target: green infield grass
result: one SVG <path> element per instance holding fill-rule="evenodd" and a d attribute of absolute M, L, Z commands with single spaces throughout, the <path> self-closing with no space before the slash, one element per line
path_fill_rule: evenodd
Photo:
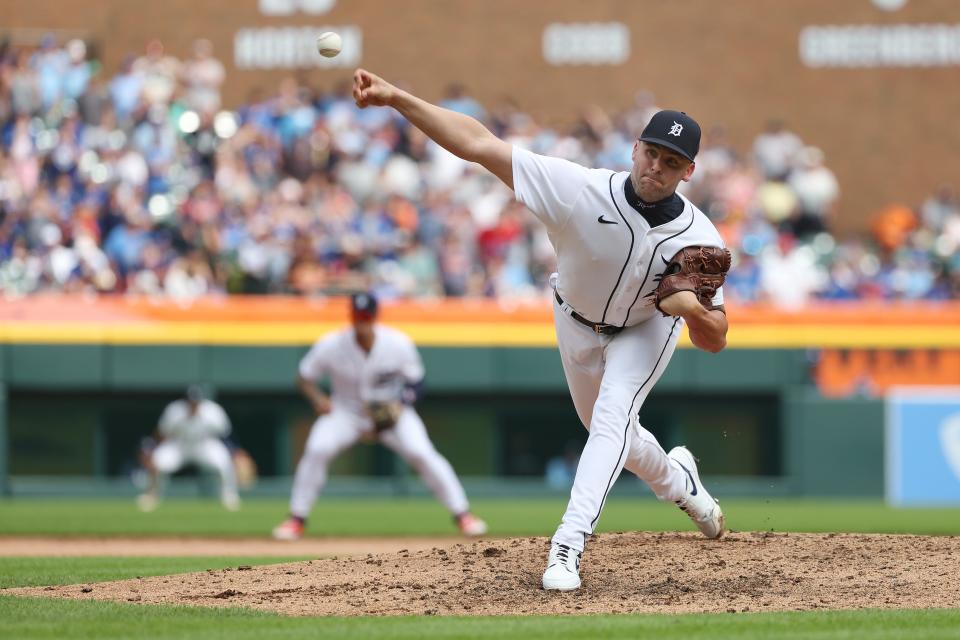
<path fill-rule="evenodd" d="M 960 627 L 960 610 L 881 610 L 690 615 L 682 616 L 644 615 L 615 615 L 538 617 L 421 617 L 293 618 L 240 609 L 217 609 L 7 597 L 0 595 L 0 637 L 27 640 L 93 639 L 102 640 L 133 638 L 160 639 L 291 639 L 295 638 L 415 640 L 489 638 L 500 640 L 575 640 L 656 638 L 660 640 L 732 639 L 745 640 L 777 638 L 831 640 L 863 638 L 874 640 L 917 640 L 957 638 Z"/>
<path fill-rule="evenodd" d="M 131 500 L 79 500 L 16 499 L 0 501 L 0 535 L 128 535 L 265 536 L 286 514 L 286 500 L 247 500 L 240 512 L 225 512 L 217 502 L 187 499 L 170 499 L 153 513 L 139 513 Z M 960 509 L 894 509 L 878 501 L 768 499 L 722 501 L 728 525 L 734 531 L 870 532 L 960 535 Z M 437 502 L 428 498 L 319 500 L 308 523 L 309 536 L 404 536 L 457 534 L 449 516 Z M 492 536 L 550 535 L 555 530 L 567 502 L 564 496 L 551 499 L 475 499 L 472 509 L 489 523 Z M 688 518 L 673 506 L 642 498 L 612 498 L 605 508 L 597 531 L 652 531 L 693 530 Z"/>
<path fill-rule="evenodd" d="M 249 565 L 275 564 L 307 559 L 300 557 L 237 557 L 229 556 L 207 557 L 122 557 L 109 556 L 91 557 L 0 557 L 0 588 L 62 584 L 74 584 L 129 579 L 139 577 L 176 574 Z"/>

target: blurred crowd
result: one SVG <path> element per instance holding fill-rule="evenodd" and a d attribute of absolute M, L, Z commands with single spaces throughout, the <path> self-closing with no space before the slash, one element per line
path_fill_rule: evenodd
<path fill-rule="evenodd" d="M 236 111 L 222 109 L 220 91 L 226 75 L 208 40 L 197 41 L 188 60 L 176 59 L 156 40 L 110 75 L 80 39 L 60 44 L 48 36 L 36 49 L 0 46 L 0 287 L 7 296 L 42 291 L 96 292 L 189 299 L 202 295 L 236 293 L 329 295 L 371 286 L 384 297 L 475 296 L 504 298 L 543 297 L 555 258 L 543 227 L 490 174 L 441 150 L 389 109 L 356 109 L 345 83 L 325 92 L 287 77 L 273 95 L 253 95 Z M 813 299 L 939 299 L 960 298 L 960 201 L 947 185 L 914 208 L 895 204 L 875 216 L 872 230 L 856 240 L 839 242 L 831 232 L 841 190 L 821 150 L 804 142 L 783 123 L 770 121 L 749 149 L 734 149 L 721 126 L 706 132 L 693 180 L 680 190 L 714 219 L 736 257 L 726 290 L 728 299 L 796 306 Z M 590 166 L 628 170 L 634 139 L 658 107 L 651 93 L 639 92 L 632 106 L 616 114 L 588 107 L 568 130 L 549 129 L 508 101 L 488 110 L 460 86 L 450 86 L 442 105 L 481 119 L 498 135 L 514 144 Z"/>

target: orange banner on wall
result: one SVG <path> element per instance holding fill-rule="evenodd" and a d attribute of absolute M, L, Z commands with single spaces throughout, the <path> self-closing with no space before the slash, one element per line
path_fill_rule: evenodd
<path fill-rule="evenodd" d="M 189 303 L 141 298 L 40 295 L 21 299 L 0 300 L 0 343 L 200 344 L 253 345 L 307 345 L 322 333 L 347 322 L 347 304 L 343 298 L 314 299 L 278 296 L 237 296 L 200 299 Z M 767 306 L 731 306 L 728 311 L 730 321 L 729 346 L 735 348 L 927 349 L 960 349 L 960 302 L 916 304 L 836 303 L 812 305 L 799 311 L 787 311 Z M 550 302 L 545 300 L 515 302 L 480 299 L 384 302 L 381 321 L 407 331 L 418 344 L 434 346 L 552 346 L 555 342 Z M 685 337 L 680 346 L 690 345 Z"/>
<path fill-rule="evenodd" d="M 960 349 L 936 349 L 892 350 L 888 349 L 866 350 L 848 350 L 826 349 L 820 352 L 814 371 L 814 379 L 822 394 L 834 396 L 846 396 L 857 393 L 864 393 L 868 395 L 880 395 L 893 386 L 960 386 Z"/>

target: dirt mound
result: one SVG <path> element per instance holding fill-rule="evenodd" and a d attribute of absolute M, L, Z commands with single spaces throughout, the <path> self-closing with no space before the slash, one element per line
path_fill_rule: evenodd
<path fill-rule="evenodd" d="M 546 538 L 494 539 L 423 550 L 255 567 L 247 567 L 97 584 L 15 589 L 9 592 L 24 595 L 207 606 L 241 606 L 293 615 L 505 615 L 509 614 L 666 613 L 819 609 L 960 607 L 960 592 L 952 586 L 960 571 L 960 538 L 880 535 L 735 533 L 715 542 L 690 534 L 623 533 L 598 535 L 589 545 L 582 564 L 583 587 L 577 592 L 561 594 L 541 590 L 540 578 L 549 543 Z"/>
<path fill-rule="evenodd" d="M 263 537 L 255 538 L 135 537 L 45 537 L 1 536 L 0 541 L 0 557 L 37 556 L 43 557 L 114 556 L 168 557 L 173 556 L 235 556 L 340 557 L 371 553 L 391 553 L 401 549 L 420 550 L 453 544 L 458 538 L 450 536 L 404 538 L 356 537 L 309 537 L 296 541 L 278 541 Z"/>

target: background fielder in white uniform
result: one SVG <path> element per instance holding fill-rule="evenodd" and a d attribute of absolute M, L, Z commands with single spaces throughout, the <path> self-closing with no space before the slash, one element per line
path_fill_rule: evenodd
<path fill-rule="evenodd" d="M 191 464 L 216 471 L 221 481 L 221 501 L 228 510 L 236 510 L 240 507 L 234 463 L 229 450 L 223 441 L 231 432 L 231 423 L 224 409 L 214 401 L 204 398 L 202 389 L 196 385 L 187 389 L 186 397 L 170 403 L 163 412 L 158 424 L 158 435 L 162 440 L 150 454 L 151 476 L 147 490 L 138 497 L 138 504 L 142 510 L 151 511 L 157 506 L 162 486 L 168 476 Z"/>
<path fill-rule="evenodd" d="M 677 292 L 660 302 L 666 318 L 653 307 L 650 297 L 670 258 L 682 247 L 703 245 L 722 247 L 721 239 L 707 217 L 675 192 L 678 184 L 692 176 L 700 139 L 700 126 L 683 112 L 663 111 L 655 115 L 634 146 L 632 171 L 623 173 L 585 168 L 560 159 L 539 156 L 501 141 L 475 119 L 430 104 L 362 69 L 355 71 L 353 95 L 358 107 L 390 106 L 437 143 L 463 159 L 481 164 L 514 190 L 517 196 L 545 225 L 558 257 L 558 273 L 551 279 L 556 289 L 554 312 L 558 344 L 570 391 L 579 416 L 591 433 L 582 452 L 566 512 L 553 540 L 542 582 L 545 589 L 572 590 L 580 587 L 580 555 L 600 516 L 608 492 L 624 466 L 648 483 L 660 499 L 676 502 L 708 537 L 720 537 L 724 526 L 721 509 L 700 483 L 694 458 L 684 446 L 665 453 L 652 434 L 638 423 L 638 410 L 669 361 L 684 321 L 688 324 L 691 339 L 695 346 L 714 353 L 726 345 L 727 322 L 719 290 L 710 309 L 701 305 L 692 291 Z"/>
<path fill-rule="evenodd" d="M 485 523 L 471 514 L 464 490 L 449 462 L 434 448 L 421 419 L 411 405 L 424 378 L 424 368 L 419 354 L 412 340 L 400 331 L 375 323 L 378 302 L 371 294 L 363 293 L 351 297 L 352 326 L 321 337 L 299 363 L 299 386 L 319 415 L 309 434 L 304 453 L 297 467 L 291 497 L 289 518 L 274 529 L 274 537 L 287 540 L 297 539 L 303 535 L 304 523 L 327 479 L 330 462 L 340 453 L 362 439 L 375 439 L 397 453 L 420 474 L 426 484 L 453 516 L 462 533 L 466 535 L 483 535 L 486 531 Z M 374 404 L 393 405 L 395 423 L 378 431 L 369 410 Z M 329 378 L 331 389 L 329 398 L 315 384 Z"/>

